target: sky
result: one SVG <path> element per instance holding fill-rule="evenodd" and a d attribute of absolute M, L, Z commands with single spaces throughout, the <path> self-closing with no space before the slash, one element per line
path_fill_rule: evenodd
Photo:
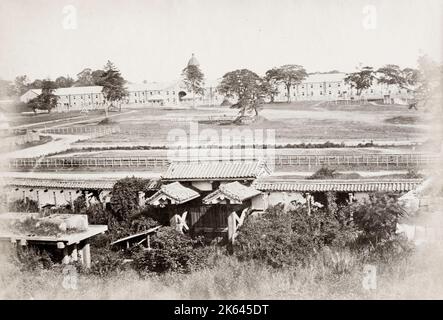
<path fill-rule="evenodd" d="M 262 75 L 270 68 L 286 64 L 302 64 L 308 72 L 338 70 L 346 72 L 354 71 L 358 64 L 380 67 L 385 64 L 396 64 L 402 67 L 415 67 L 418 55 L 426 54 L 438 61 L 443 61 L 443 1 L 439 0 L 309 0 L 76 0 L 0 0 L 0 79 L 12 80 L 18 75 L 26 74 L 31 80 L 38 78 L 55 78 L 61 75 L 69 75 L 75 78 L 77 73 L 88 67 L 94 69 L 102 68 L 109 59 L 120 69 L 124 77 L 131 82 L 154 81 L 169 81 L 178 79 L 192 53 L 196 55 L 206 79 L 214 80 L 235 69 L 246 68 Z"/>

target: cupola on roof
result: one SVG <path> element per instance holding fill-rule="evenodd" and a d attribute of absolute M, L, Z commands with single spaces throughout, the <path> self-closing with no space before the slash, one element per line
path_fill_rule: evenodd
<path fill-rule="evenodd" d="M 198 61 L 195 57 L 194 53 L 192 53 L 192 56 L 188 62 L 188 64 L 186 65 L 191 66 L 199 66 L 199 62 Z"/>

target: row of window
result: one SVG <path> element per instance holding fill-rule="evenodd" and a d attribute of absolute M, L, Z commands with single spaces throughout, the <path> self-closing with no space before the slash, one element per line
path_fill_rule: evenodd
<path fill-rule="evenodd" d="M 137 92 L 133 92 L 134 96 L 138 96 L 138 93 L 141 95 L 139 96 L 144 96 L 145 94 L 145 92 Z M 156 93 L 157 94 L 161 94 L 161 91 L 151 91 L 149 92 L 151 96 Z M 172 95 L 175 95 L 175 91 L 171 91 Z M 166 91 L 166 95 L 169 95 L 170 92 L 168 91 Z"/>

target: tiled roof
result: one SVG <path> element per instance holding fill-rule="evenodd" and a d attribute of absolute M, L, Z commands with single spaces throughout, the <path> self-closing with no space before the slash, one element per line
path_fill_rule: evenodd
<path fill-rule="evenodd" d="M 205 162 L 174 162 L 169 166 L 167 171 L 162 178 L 166 180 L 177 180 L 181 181 L 194 180 L 221 180 L 244 179 L 254 179 L 264 174 L 269 174 L 270 172 L 265 163 L 261 161 L 207 161 Z"/>
<path fill-rule="evenodd" d="M 111 190 L 115 184 L 116 180 L 73 180 L 49 179 L 27 178 L 12 178 L 1 181 L 3 185 L 14 187 L 27 187 L 57 189 L 91 190 L 92 189 L 96 189 Z M 150 180 L 150 181 L 145 189 L 151 190 L 155 190 L 159 188 L 160 184 L 160 180 Z"/>
<path fill-rule="evenodd" d="M 252 187 L 245 186 L 237 181 L 221 185 L 220 185 L 218 190 L 216 190 L 208 195 L 203 199 L 203 203 L 209 204 L 216 203 L 220 200 L 228 199 L 232 202 L 238 202 L 240 203 L 246 200 L 254 197 L 262 193 L 261 192 Z"/>
<path fill-rule="evenodd" d="M 184 186 L 178 182 L 174 182 L 166 185 L 162 185 L 159 191 L 158 191 L 152 196 L 145 201 L 148 203 L 154 205 L 159 205 L 163 201 L 169 200 L 173 204 L 181 204 L 196 198 L 200 196 L 200 194 L 194 190 L 190 188 Z"/>
<path fill-rule="evenodd" d="M 283 179 L 278 180 L 266 179 L 258 180 L 252 185 L 257 189 L 263 191 L 278 191 L 311 192 L 333 191 L 350 192 L 375 192 L 382 191 L 389 192 L 405 192 L 415 189 L 422 181 L 419 179 L 408 179 L 386 180 L 368 180 L 363 179 L 353 180 L 319 180 Z"/>

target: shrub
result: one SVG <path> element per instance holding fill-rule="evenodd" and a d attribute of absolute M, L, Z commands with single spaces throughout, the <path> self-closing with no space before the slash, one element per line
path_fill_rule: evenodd
<path fill-rule="evenodd" d="M 53 258 L 48 251 L 42 250 L 32 246 L 18 246 L 16 255 L 14 259 L 20 270 L 25 271 L 33 271 L 37 269 L 48 269 L 54 266 Z"/>
<path fill-rule="evenodd" d="M 25 200 L 21 199 L 17 200 L 14 201 L 9 204 L 9 211 L 16 212 L 37 212 L 39 211 L 38 204 L 37 202 L 31 199 L 27 198 Z"/>
<path fill-rule="evenodd" d="M 353 222 L 361 232 L 357 240 L 360 245 L 376 247 L 379 242 L 382 241 L 391 239 L 395 233 L 398 220 L 404 215 L 404 211 L 398 202 L 394 198 L 384 194 L 379 194 L 378 193 L 370 195 L 369 200 L 366 199 L 361 202 L 355 202 L 344 208 L 344 209 L 353 220 Z"/>
<path fill-rule="evenodd" d="M 115 274 L 125 269 L 123 262 L 125 258 L 124 252 L 118 251 L 112 251 L 109 247 L 105 247 L 99 248 L 96 247 L 93 251 L 93 260 L 91 266 L 90 273 L 97 275 L 101 277 L 107 277 Z"/>
<path fill-rule="evenodd" d="M 139 178 L 131 177 L 133 178 L 126 178 L 119 180 L 115 183 L 111 192 L 111 202 L 112 210 L 115 215 L 119 220 L 123 220 L 135 210 L 139 208 L 139 203 L 138 192 L 145 190 L 148 180 Z"/>
<path fill-rule="evenodd" d="M 291 265 L 303 264 L 308 257 L 324 246 L 344 246 L 355 238 L 355 231 L 351 225 L 341 223 L 332 210 L 312 208 L 309 216 L 305 205 L 297 205 L 292 211 L 284 212 L 282 206 L 277 206 L 269 209 L 261 216 L 255 219 L 247 219 L 240 229 L 234 248 L 235 255 L 242 260 L 260 260 L 275 268 Z"/>
<path fill-rule="evenodd" d="M 336 175 L 335 169 L 331 169 L 327 167 L 322 167 L 315 172 L 315 173 L 308 177 L 306 178 L 309 179 L 330 179 L 335 177 Z"/>
<path fill-rule="evenodd" d="M 407 173 L 406 172 L 405 178 L 410 179 L 416 179 L 423 178 L 423 175 L 419 173 L 416 169 L 412 168 L 410 168 Z"/>
<path fill-rule="evenodd" d="M 136 253 L 134 259 L 134 267 L 140 272 L 152 272 L 161 273 L 169 271 L 185 273 L 201 268 L 207 264 L 207 259 L 209 248 L 204 248 L 200 239 L 195 240 L 186 235 L 180 233 L 170 227 L 164 227 L 158 231 L 156 235 L 151 241 L 151 250 L 146 250 Z"/>

